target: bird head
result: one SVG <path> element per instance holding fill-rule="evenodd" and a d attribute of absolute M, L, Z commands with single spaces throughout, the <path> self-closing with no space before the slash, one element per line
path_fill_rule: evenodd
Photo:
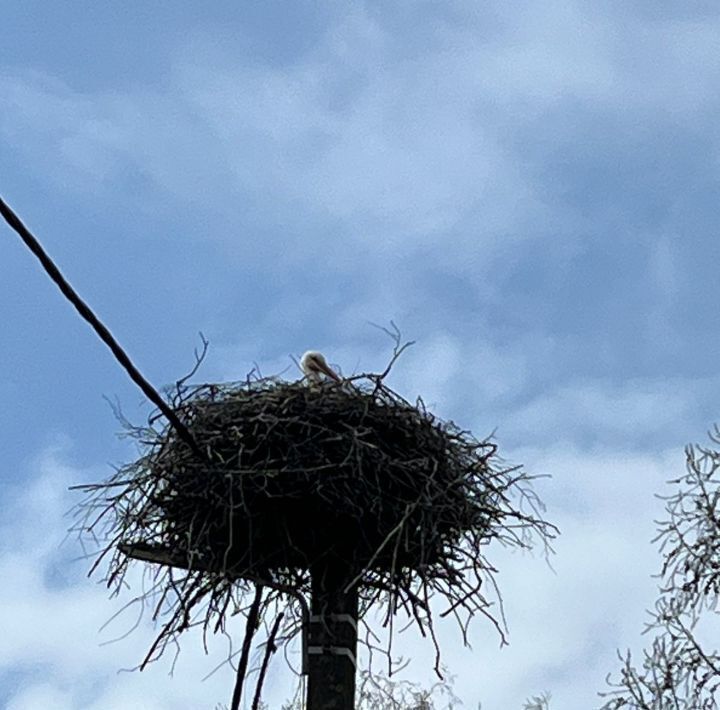
<path fill-rule="evenodd" d="M 322 381 L 324 376 L 337 382 L 341 382 L 341 378 L 330 368 L 324 356 L 319 351 L 307 351 L 302 357 L 300 361 L 300 366 L 309 381 L 318 382 Z"/>

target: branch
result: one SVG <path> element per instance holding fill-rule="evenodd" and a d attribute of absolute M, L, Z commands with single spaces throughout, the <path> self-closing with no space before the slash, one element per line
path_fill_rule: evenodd
<path fill-rule="evenodd" d="M 248 613 L 246 627 L 241 656 L 238 667 L 235 686 L 230 710 L 239 710 L 243 684 L 247 668 L 252 640 L 257 625 L 262 598 L 263 586 L 257 586 L 254 599 Z"/>
<path fill-rule="evenodd" d="M 277 649 L 276 638 L 280 624 L 284 616 L 284 612 L 280 612 L 276 618 L 269 637 L 267 643 L 263 660 L 259 675 L 255 694 L 252 705 L 252 710 L 258 710 L 260 706 L 261 693 L 270 657 Z"/>

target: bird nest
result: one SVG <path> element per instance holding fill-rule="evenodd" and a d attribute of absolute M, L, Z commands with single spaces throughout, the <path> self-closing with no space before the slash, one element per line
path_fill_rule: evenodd
<path fill-rule="evenodd" d="M 300 628 L 300 607 L 307 608 L 313 569 L 335 565 L 342 567 L 345 583 L 360 593 L 360 618 L 377 601 L 384 603 L 389 622 L 402 609 L 424 630 L 432 629 L 431 597 L 439 595 L 458 618 L 481 612 L 503 628 L 481 588 L 494 571 L 484 553 L 491 540 L 515 547 L 529 547 L 534 539 L 547 545 L 554 529 L 541 518 L 541 507 L 523 470 L 502 465 L 494 444 L 433 416 L 420 401 L 411 404 L 385 385 L 383 373 L 313 386 L 271 378 L 250 378 L 239 383 L 188 385 L 184 381 L 165 394 L 197 446 L 193 447 L 155 415 L 142 428 L 126 424 L 128 432 L 140 445 L 140 456 L 104 483 L 84 486 L 88 496 L 80 508 L 82 533 L 100 537 L 102 548 L 93 569 L 107 563 L 105 579 L 112 589 L 119 589 L 134 558 L 161 562 L 152 568 L 150 592 L 158 596 L 154 614 L 164 622 L 145 663 L 156 658 L 181 631 L 198 624 L 211 631 L 224 629 L 227 614 L 248 608 L 244 596 L 253 586 L 268 590 L 264 606 L 295 620 L 284 636 L 289 639 Z"/>

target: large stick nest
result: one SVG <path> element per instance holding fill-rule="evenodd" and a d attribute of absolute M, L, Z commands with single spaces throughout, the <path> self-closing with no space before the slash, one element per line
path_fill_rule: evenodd
<path fill-rule="evenodd" d="M 255 584 L 271 591 L 265 602 L 306 606 L 312 571 L 327 565 L 342 565 L 349 586 L 359 585 L 362 615 L 374 601 L 385 601 L 388 621 L 402 607 L 421 627 L 432 631 L 431 597 L 437 593 L 446 600 L 448 613 L 485 614 L 501 627 L 480 587 L 494 571 L 485 558 L 485 547 L 494 539 L 511 546 L 529 547 L 534 537 L 546 545 L 554 530 L 539 515 L 539 502 L 528 486 L 529 477 L 520 469 L 506 467 L 498 460 L 495 445 L 432 415 L 420 400 L 413 405 L 384 385 L 385 373 L 314 386 L 270 378 L 250 378 L 240 383 L 191 385 L 181 382 L 166 394 L 179 417 L 186 425 L 203 456 L 199 456 L 170 426 L 159 426 L 154 416 L 144 427 L 127 426 L 142 454 L 107 482 L 86 487 L 90 495 L 83 506 L 83 531 L 102 532 L 103 550 L 96 563 L 108 559 L 107 584 L 118 589 L 123 581 L 134 550 L 158 551 L 169 566 L 155 567 L 152 589 L 161 596 L 154 613 L 166 621 L 146 661 L 160 654 L 168 641 L 195 623 L 207 629 L 223 629 L 227 611 L 244 607 L 242 594 Z"/>
<path fill-rule="evenodd" d="M 446 557 L 446 545 L 452 545 L 466 530 L 489 534 L 498 516 L 498 492 L 493 482 L 488 460 L 494 451 L 493 445 L 474 441 L 447 426 L 438 426 L 426 411 L 408 406 L 383 387 L 370 392 L 354 387 L 266 382 L 226 387 L 208 384 L 195 389 L 180 412 L 195 440 L 208 455 L 203 462 L 171 431 L 163 431 L 141 464 L 155 484 L 151 496 L 145 495 L 144 515 L 140 516 L 131 537 L 144 542 L 155 542 L 192 556 L 208 566 L 240 577 L 275 572 L 285 575 L 329 559 L 351 564 L 356 575 L 367 567 L 383 576 L 404 569 L 430 568 Z"/>

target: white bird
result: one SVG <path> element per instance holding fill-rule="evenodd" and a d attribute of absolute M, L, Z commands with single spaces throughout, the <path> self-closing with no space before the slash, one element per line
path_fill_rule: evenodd
<path fill-rule="evenodd" d="M 341 378 L 329 367 L 324 356 L 319 351 L 306 351 L 300 361 L 300 366 L 306 377 L 310 383 L 321 383 L 325 378 L 329 378 L 337 382 L 342 382 Z"/>

